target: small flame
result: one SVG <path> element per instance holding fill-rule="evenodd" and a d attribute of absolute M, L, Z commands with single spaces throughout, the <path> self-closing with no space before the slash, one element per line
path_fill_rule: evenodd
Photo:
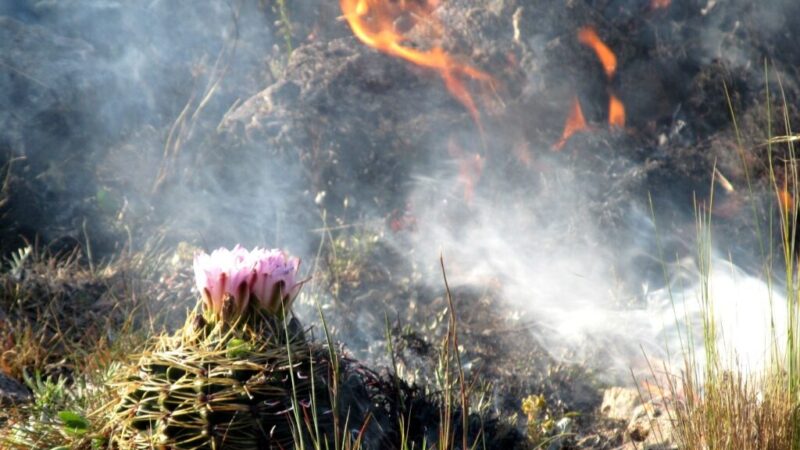
<path fill-rule="evenodd" d="M 782 187 L 777 190 L 777 195 L 781 214 L 787 215 L 794 210 L 794 204 L 795 206 L 794 198 L 790 190 L 789 184 L 787 178 L 789 177 L 784 177 Z"/>
<path fill-rule="evenodd" d="M 587 26 L 579 29 L 577 34 L 579 42 L 593 49 L 603 66 L 606 75 L 610 82 L 613 78 L 617 69 L 617 57 L 604 42 L 599 37 L 593 28 Z M 573 108 L 565 126 L 564 133 L 561 140 L 553 147 L 556 149 L 560 149 L 566 141 L 576 131 L 587 127 L 577 99 L 573 99 Z M 609 93 L 608 121 L 610 128 L 621 128 L 625 126 L 626 119 L 625 108 L 621 100 L 614 93 Z"/>
<path fill-rule="evenodd" d="M 668 8 L 671 4 L 671 0 L 651 0 L 650 6 L 652 10 L 660 9 L 664 9 Z"/>
<path fill-rule="evenodd" d="M 786 188 L 784 188 L 778 191 L 778 200 L 780 204 L 781 210 L 783 213 L 787 212 L 792 211 L 794 203 L 793 197 Z"/>
<path fill-rule="evenodd" d="M 398 1 L 384 0 L 340 0 L 341 9 L 355 36 L 364 44 L 392 56 L 401 58 L 417 65 L 437 71 L 442 78 L 448 91 L 466 108 L 474 121 L 480 127 L 480 117 L 476 104 L 465 84 L 464 78 L 468 78 L 488 83 L 492 81 L 489 75 L 469 65 L 458 62 L 440 47 L 435 46 L 427 50 L 422 50 L 401 44 L 407 40 L 403 34 L 395 30 L 395 23 L 399 17 L 411 17 L 414 22 L 427 18 L 435 30 L 441 29 L 440 24 L 430 17 L 438 4 L 438 0 L 425 1 L 405 0 Z"/>
<path fill-rule="evenodd" d="M 553 146 L 553 150 L 560 151 L 572 135 L 573 135 L 577 132 L 582 131 L 587 129 L 587 125 L 578 97 L 574 95 L 569 115 L 565 122 L 565 124 L 561 139 Z"/>
<path fill-rule="evenodd" d="M 593 49 L 600 60 L 604 68 L 606 74 L 609 79 L 613 77 L 617 67 L 617 60 L 616 56 L 604 42 L 599 37 L 595 30 L 590 27 L 583 27 L 578 32 L 578 38 L 579 42 Z"/>
<path fill-rule="evenodd" d="M 625 116 L 625 108 L 621 100 L 614 95 L 615 94 L 610 94 L 609 99 L 609 107 L 608 116 L 609 126 L 613 128 L 621 128 L 625 126 L 626 117 Z"/>

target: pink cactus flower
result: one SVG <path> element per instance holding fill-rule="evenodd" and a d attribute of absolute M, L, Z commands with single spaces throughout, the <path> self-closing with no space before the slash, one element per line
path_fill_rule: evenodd
<path fill-rule="evenodd" d="M 298 293 L 302 283 L 296 282 L 296 276 L 299 266 L 299 260 L 295 258 L 289 258 L 282 251 L 275 249 L 271 250 L 256 248 L 250 253 L 254 261 L 255 278 L 253 283 L 252 292 L 261 308 L 273 314 L 279 311 L 281 305 L 288 308 Z"/>
<path fill-rule="evenodd" d="M 270 250 L 258 248 L 249 251 L 238 245 L 232 251 L 221 247 L 210 254 L 202 253 L 195 256 L 194 269 L 197 287 L 203 298 L 205 308 L 221 318 L 223 314 L 233 313 L 240 315 L 246 310 L 252 300 L 256 306 L 273 314 L 277 313 L 282 305 L 288 308 L 298 293 L 302 283 L 296 282 L 296 276 L 299 265 L 299 259 L 287 257 L 282 251 L 276 249 Z M 226 308 L 226 298 L 232 305 Z"/>
<path fill-rule="evenodd" d="M 221 314 L 224 306 L 225 297 L 230 297 L 235 312 L 240 313 L 246 309 L 249 302 L 251 281 L 253 273 L 249 258 L 249 251 L 237 245 L 233 250 L 222 248 L 213 251 L 210 255 L 203 253 L 196 255 L 194 262 L 194 269 L 197 287 L 203 297 L 206 308 L 217 314 Z"/>

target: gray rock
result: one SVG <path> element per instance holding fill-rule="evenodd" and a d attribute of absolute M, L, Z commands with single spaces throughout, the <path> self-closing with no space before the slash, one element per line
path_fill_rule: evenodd
<path fill-rule="evenodd" d="M 634 409 L 641 404 L 641 400 L 639 392 L 635 388 L 614 387 L 606 389 L 603 393 L 603 401 L 600 408 L 600 412 L 605 416 L 611 419 L 629 421 L 633 415 Z"/>
<path fill-rule="evenodd" d="M 668 410 L 666 405 L 655 402 L 649 402 L 635 408 L 631 420 L 628 425 L 626 433 L 628 438 L 634 443 L 645 449 L 657 449 L 662 450 L 673 449 L 677 449 L 677 437 L 674 425 L 671 417 L 672 413 Z"/>

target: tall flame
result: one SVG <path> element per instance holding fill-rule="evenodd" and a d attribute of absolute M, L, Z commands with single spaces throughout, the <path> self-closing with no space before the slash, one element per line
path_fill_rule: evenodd
<path fill-rule="evenodd" d="M 593 49 L 603 66 L 607 79 L 612 80 L 615 75 L 617 67 L 617 60 L 616 56 L 613 52 L 599 37 L 593 28 L 587 26 L 578 30 L 578 40 L 583 44 Z M 611 128 L 624 127 L 626 119 L 624 103 L 613 93 L 609 95 L 608 122 Z M 662 0 L 653 0 L 656 1 L 664 1 Z"/>
<path fill-rule="evenodd" d="M 594 29 L 590 27 L 583 27 L 578 32 L 578 38 L 579 42 L 593 49 L 603 65 L 606 75 L 609 79 L 613 77 L 617 67 L 617 60 L 616 56 L 604 42 L 599 37 Z"/>
<path fill-rule="evenodd" d="M 398 18 L 408 16 L 413 20 L 428 19 L 437 30 L 441 26 L 431 17 L 434 9 L 439 4 L 437 0 L 426 1 L 406 0 L 339 0 L 343 14 L 354 34 L 361 42 L 386 54 L 404 59 L 417 65 L 437 71 L 442 78 L 448 91 L 466 108 L 474 121 L 480 128 L 480 117 L 476 104 L 465 84 L 465 77 L 489 83 L 492 78 L 487 74 L 467 64 L 459 62 L 437 45 L 424 51 L 403 44 L 407 39 L 403 34 L 396 31 L 395 24 Z"/>
<path fill-rule="evenodd" d="M 565 124 L 561 139 L 557 143 L 553 145 L 553 150 L 560 151 L 572 135 L 573 135 L 577 132 L 587 129 L 587 125 L 578 97 L 574 95 L 569 115 L 565 122 Z"/>

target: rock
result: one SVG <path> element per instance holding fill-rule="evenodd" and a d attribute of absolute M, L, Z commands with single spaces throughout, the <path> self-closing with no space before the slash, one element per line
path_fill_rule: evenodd
<path fill-rule="evenodd" d="M 32 400 L 31 394 L 26 387 L 14 379 L 7 376 L 0 372 L 0 405 L 4 406 L 17 404 L 26 403 Z"/>
<path fill-rule="evenodd" d="M 677 449 L 677 438 L 671 416 L 665 405 L 653 402 L 650 402 L 637 406 L 634 410 L 626 431 L 626 437 L 630 440 L 629 444 L 634 444 L 634 448 L 641 448 L 654 450 L 661 449 L 665 450 L 670 449 Z"/>
<path fill-rule="evenodd" d="M 603 391 L 603 399 L 599 412 L 609 420 L 627 423 L 624 427 L 624 433 L 619 433 L 619 440 L 614 445 L 615 450 L 660 450 L 677 449 L 677 438 L 668 407 L 663 401 L 653 400 L 643 403 L 639 391 L 635 388 L 613 387 Z"/>
<path fill-rule="evenodd" d="M 573 434 L 574 420 L 568 417 L 563 417 L 555 423 L 555 436 L 547 447 L 548 450 L 559 450 L 566 447 L 568 438 Z"/>
<path fill-rule="evenodd" d="M 612 387 L 604 391 L 603 396 L 603 400 L 600 408 L 600 412 L 609 419 L 629 421 L 633 416 L 634 409 L 641 404 L 641 399 L 638 390 L 634 388 Z"/>

